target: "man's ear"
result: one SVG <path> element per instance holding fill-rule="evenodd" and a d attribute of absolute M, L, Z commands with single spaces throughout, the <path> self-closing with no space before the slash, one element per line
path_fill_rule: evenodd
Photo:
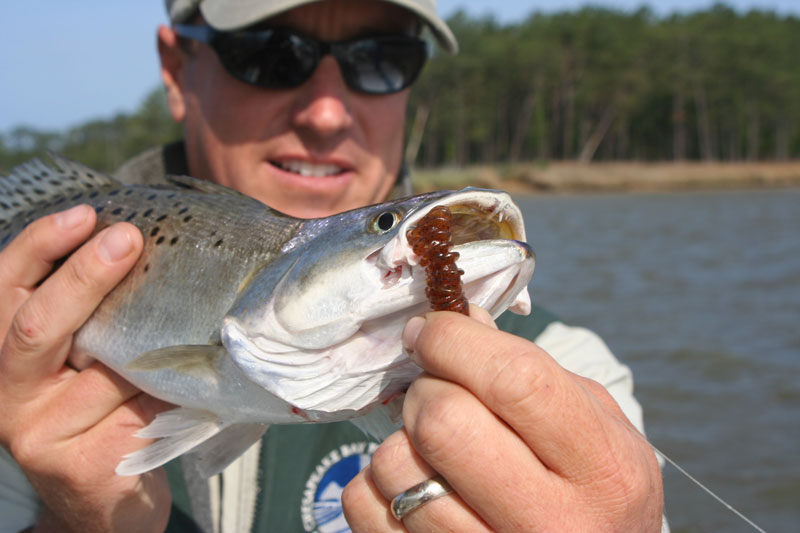
<path fill-rule="evenodd" d="M 173 118 L 180 123 L 185 119 L 186 109 L 183 93 L 183 71 L 186 55 L 180 44 L 178 36 L 173 29 L 164 25 L 158 27 L 157 37 L 161 76 L 167 92 L 167 102 Z"/>

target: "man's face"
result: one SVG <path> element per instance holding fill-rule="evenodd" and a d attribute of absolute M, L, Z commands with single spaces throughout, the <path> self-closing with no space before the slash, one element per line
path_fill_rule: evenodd
<path fill-rule="evenodd" d="M 405 113 L 409 90 L 381 96 L 358 93 L 347 88 L 334 57 L 325 55 L 309 80 L 297 88 L 282 90 L 266 90 L 240 82 L 227 73 L 210 46 L 192 42 L 189 54 L 179 47 L 173 31 L 162 26 L 159 31 L 159 46 L 162 58 L 162 72 L 168 91 L 168 99 L 174 118 L 183 120 L 189 168 L 193 176 L 214 181 L 256 198 L 284 213 L 306 218 L 324 216 L 384 200 L 391 190 L 401 164 Z M 322 40 L 339 41 L 370 34 L 403 32 L 413 21 L 413 16 L 401 8 L 387 3 L 364 0 L 342 0 L 308 4 L 266 21 L 271 25 L 287 27 Z"/>

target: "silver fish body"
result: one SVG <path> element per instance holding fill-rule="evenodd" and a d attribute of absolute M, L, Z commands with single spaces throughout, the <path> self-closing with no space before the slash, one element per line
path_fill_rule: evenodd
<path fill-rule="evenodd" d="M 468 299 L 490 310 L 496 316 L 509 307 L 519 312 L 529 312 L 527 284 L 533 272 L 534 256 L 525 241 L 521 214 L 506 193 L 473 189 L 432 193 L 362 208 L 321 219 L 303 220 L 286 216 L 225 187 L 187 177 L 172 177 L 173 187 L 126 186 L 78 164 L 54 156 L 55 166 L 34 161 L 21 166 L 0 181 L 0 249 L 34 219 L 85 202 L 98 212 L 98 229 L 123 220 L 137 225 L 146 240 L 142 256 L 128 276 L 105 299 L 76 335 L 70 360 L 80 368 L 93 359 L 101 360 L 145 392 L 180 406 L 159 416 L 138 435 L 161 440 L 123 459 L 118 473 L 136 475 L 191 450 L 206 476 L 218 472 L 262 434 L 267 424 L 328 421 L 361 417 L 362 421 L 405 390 L 420 371 L 404 352 L 399 337 L 407 318 L 427 311 L 424 272 L 406 241 L 405 232 L 434 205 L 448 205 L 454 213 L 453 235 Z"/>

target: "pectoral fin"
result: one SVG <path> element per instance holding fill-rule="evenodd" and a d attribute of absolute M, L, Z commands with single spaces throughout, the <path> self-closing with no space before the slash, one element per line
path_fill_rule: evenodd
<path fill-rule="evenodd" d="M 158 467 L 201 444 L 222 431 L 228 425 L 221 422 L 215 414 L 206 411 L 181 407 L 158 414 L 154 420 L 149 425 L 137 432 L 136 436 L 144 438 L 160 438 L 156 442 L 142 449 L 125 456 L 116 469 L 117 475 L 137 475 L 151 470 Z"/>
<path fill-rule="evenodd" d="M 202 477 L 207 478 L 220 472 L 243 453 L 256 441 L 261 437 L 268 426 L 255 424 L 238 424 L 232 425 L 223 422 L 214 414 L 203 410 L 180 407 L 159 414 L 150 424 L 137 432 L 136 437 L 161 439 L 144 448 L 125 456 L 116 469 L 117 475 L 136 475 L 152 470 L 185 453 L 190 452 L 189 459 Z"/>
<path fill-rule="evenodd" d="M 235 424 L 223 430 L 191 451 L 184 459 L 194 467 L 201 477 L 206 478 L 213 476 L 225 469 L 228 465 L 249 449 L 264 433 L 269 425 L 251 424 Z"/>
<path fill-rule="evenodd" d="M 176 345 L 162 348 L 143 353 L 132 360 L 126 365 L 126 369 L 134 371 L 156 371 L 169 369 L 182 373 L 198 376 L 215 376 L 217 372 L 217 359 L 226 353 L 225 348 L 220 345 Z"/>

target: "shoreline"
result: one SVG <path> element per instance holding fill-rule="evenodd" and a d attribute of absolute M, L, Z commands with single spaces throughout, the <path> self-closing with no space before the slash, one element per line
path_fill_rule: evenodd
<path fill-rule="evenodd" d="M 473 165 L 462 168 L 446 167 L 431 169 L 420 168 L 412 170 L 415 192 L 419 193 L 443 189 L 458 189 L 469 185 L 502 190 L 515 194 L 545 194 L 587 192 L 657 192 L 725 190 L 800 186 L 800 161 L 776 162 L 662 162 L 652 163 L 630 162 L 602 162 L 586 164 L 559 161 L 548 163 L 523 163 L 511 165 Z"/>

